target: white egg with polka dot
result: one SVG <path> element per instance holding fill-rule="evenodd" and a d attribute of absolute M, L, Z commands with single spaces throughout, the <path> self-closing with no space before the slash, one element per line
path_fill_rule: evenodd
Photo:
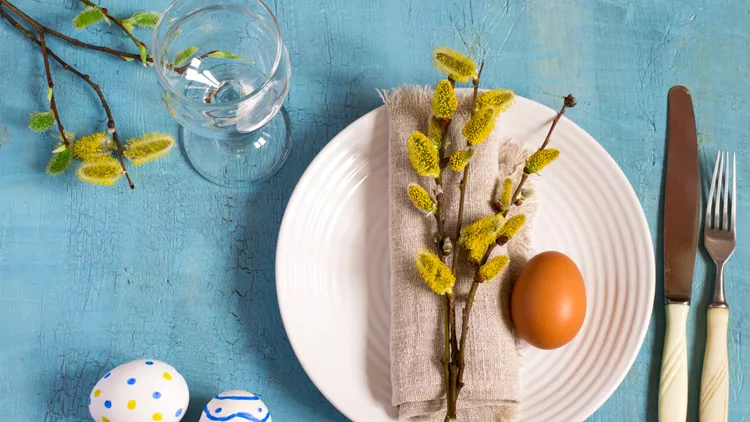
<path fill-rule="evenodd" d="M 96 384 L 89 397 L 89 411 L 95 422 L 146 422 L 150 421 L 177 422 L 183 418 L 189 402 L 189 389 L 184 379 L 171 365 L 152 359 L 130 361 L 107 372 Z"/>
<path fill-rule="evenodd" d="M 222 393 L 214 397 L 203 410 L 202 415 L 199 422 L 214 422 L 218 421 L 225 422 L 272 422 L 269 410 L 260 398 L 249 392 L 241 390 L 231 390 Z"/>

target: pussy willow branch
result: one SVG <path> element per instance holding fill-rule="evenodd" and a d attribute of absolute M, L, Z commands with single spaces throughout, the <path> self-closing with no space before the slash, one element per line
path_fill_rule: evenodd
<path fill-rule="evenodd" d="M 188 63 L 182 66 L 178 67 L 172 67 L 170 64 L 166 65 L 167 68 L 170 69 L 179 74 L 183 74 L 189 67 L 191 63 L 189 61 Z M 212 50 L 198 57 L 199 61 L 200 60 L 204 59 L 217 52 L 221 50 Z"/>
<path fill-rule="evenodd" d="M 449 365 L 450 387 L 446 392 L 447 406 L 446 421 L 456 419 L 457 401 L 461 386 L 462 371 L 460 363 L 462 360 L 462 349 L 465 342 L 464 336 L 462 336 L 461 341 L 462 346 L 459 347 L 456 329 L 456 316 L 455 297 L 452 295 L 449 299 L 449 304 L 451 335 L 451 361 Z M 468 182 L 470 163 L 465 166 L 460 185 L 460 195 L 456 234 L 453 242 L 456 246 L 453 251 L 453 256 L 451 266 L 452 270 L 456 273 L 456 258 L 459 252 L 459 248 L 457 246 L 462 224 L 465 198 L 466 184 Z M 484 60 L 482 60 L 477 76 L 473 81 L 474 86 L 471 107 L 471 116 L 475 115 L 479 83 L 484 65 Z M 444 162 L 444 154 L 441 147 L 441 154 L 440 161 Z M 447 135 L 447 125 L 445 125 L 443 132 Z M 451 80 L 451 85 L 455 86 L 455 81 Z"/>
<path fill-rule="evenodd" d="M 115 23 L 133 42 L 138 48 L 144 47 L 145 49 L 146 45 L 143 42 L 136 38 L 131 32 L 124 24 L 122 20 L 116 17 L 112 16 L 109 12 L 107 8 L 97 5 L 89 0 L 79 0 L 85 5 L 92 7 L 100 8 L 105 17 L 106 17 Z"/>
<path fill-rule="evenodd" d="M 123 60 L 132 59 L 140 59 L 140 55 L 117 50 L 108 47 L 91 44 L 66 35 L 43 25 L 26 14 L 8 0 L 0 0 L 0 4 L 5 6 L 14 13 L 23 19 L 36 27 L 37 25 L 42 28 L 45 32 L 78 47 L 102 52 L 116 56 Z M 147 55 L 147 62 L 153 63 L 153 58 Z"/>
<path fill-rule="evenodd" d="M 446 395 L 446 404 L 447 408 L 446 421 L 450 420 L 450 415 L 456 414 L 455 403 L 451 398 L 455 389 L 455 384 L 451 381 L 457 373 L 457 368 L 454 363 L 455 351 L 457 347 L 455 316 L 455 296 L 452 292 L 445 295 L 444 336 L 444 354 L 441 360 L 443 366 Z M 442 183 L 442 164 L 445 160 L 445 147 L 448 128 L 451 120 L 439 120 L 442 127 L 443 139 L 439 147 L 440 176 L 435 178 L 436 190 L 436 210 L 435 214 L 438 238 L 438 254 L 443 262 L 447 261 L 448 252 L 445 246 L 446 237 L 444 227 L 444 193 Z M 453 86 L 456 82 L 451 80 Z"/>
<path fill-rule="evenodd" d="M 457 221 L 456 233 L 454 238 L 454 242 L 457 243 L 460 236 L 460 232 L 462 227 L 465 198 L 466 186 L 468 182 L 470 173 L 470 167 L 471 163 L 469 162 L 464 168 L 463 174 L 460 184 L 460 192 L 459 207 Z M 478 95 L 478 89 L 481 76 L 485 62 L 482 60 L 477 76 L 472 82 L 473 84 L 473 93 L 471 107 L 471 117 L 476 113 L 476 107 Z M 455 250 L 452 260 L 451 268 L 456 269 L 456 263 L 459 249 Z"/>
<path fill-rule="evenodd" d="M 469 327 L 469 317 L 475 298 L 477 287 L 484 281 L 481 277 L 480 270 L 481 266 L 486 263 L 495 247 L 502 240 L 498 240 L 498 243 L 490 245 L 484 255 L 480 263 L 475 266 L 475 275 L 467 299 L 463 315 L 460 346 L 459 350 L 458 373 L 457 387 L 459 392 L 463 386 L 463 377 L 465 365 L 465 343 Z M 564 98 L 564 104 L 554 119 L 551 125 L 546 137 L 539 150 L 546 148 L 550 141 L 552 133 L 561 117 L 567 108 L 575 107 L 576 103 L 574 97 L 570 94 Z M 523 186 L 530 175 L 524 171 L 521 179 L 511 199 L 510 206 L 501 212 L 505 218 L 512 206 L 520 206 L 517 201 Z M 507 242 L 507 239 L 503 239 L 502 242 Z"/>
<path fill-rule="evenodd" d="M 95 91 L 108 118 L 108 131 L 111 133 L 118 150 L 120 163 L 129 185 L 132 190 L 135 187 L 126 168 L 124 160 L 124 150 L 120 141 L 118 133 L 116 129 L 115 121 L 108 103 L 100 88 L 96 83 L 92 81 L 88 75 L 82 73 L 66 62 L 45 46 L 33 34 L 33 33 L 22 26 L 0 6 L 0 16 L 10 22 L 13 27 L 17 29 L 32 40 L 36 44 L 40 46 L 47 55 L 59 63 L 64 69 L 69 71 L 83 80 Z"/>

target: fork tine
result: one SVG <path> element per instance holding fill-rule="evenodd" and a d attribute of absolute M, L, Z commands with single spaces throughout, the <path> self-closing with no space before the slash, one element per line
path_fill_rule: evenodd
<path fill-rule="evenodd" d="M 724 194 L 723 199 L 723 208 L 722 225 L 721 229 L 725 231 L 729 231 L 728 218 L 729 189 L 729 170 L 730 164 L 728 159 L 729 157 L 728 152 L 724 152 L 725 158 L 724 160 L 725 164 Z"/>
<path fill-rule="evenodd" d="M 713 225 L 713 229 L 718 230 L 720 229 L 720 213 L 721 195 L 722 181 L 724 170 L 724 155 L 722 151 L 719 154 L 720 157 L 718 174 L 717 177 L 716 194 L 714 206 Z"/>
<path fill-rule="evenodd" d="M 718 170 L 721 156 L 721 151 L 717 155 L 715 166 L 713 172 L 711 184 L 707 202 L 707 205 L 705 219 L 705 227 L 711 229 L 712 206 L 715 192 L 716 188 L 717 170 Z"/>
<path fill-rule="evenodd" d="M 737 227 L 734 225 L 737 224 L 737 153 L 733 151 L 732 156 L 732 221 L 732 233 L 737 233 Z"/>

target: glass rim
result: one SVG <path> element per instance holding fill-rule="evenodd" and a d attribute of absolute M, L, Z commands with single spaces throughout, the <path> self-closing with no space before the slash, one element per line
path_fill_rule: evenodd
<path fill-rule="evenodd" d="M 173 0 L 161 15 L 154 28 L 152 38 L 151 47 L 153 54 L 153 65 L 156 69 L 160 83 L 166 91 L 180 99 L 202 108 L 229 108 L 235 106 L 244 102 L 259 94 L 271 81 L 278 70 L 281 61 L 284 46 L 278 22 L 274 14 L 262 0 L 255 0 L 269 15 L 276 31 L 276 57 L 272 68 L 264 82 L 253 91 L 240 98 L 229 102 L 218 104 L 206 103 L 194 100 L 175 90 L 166 79 L 163 72 L 158 64 L 161 57 L 157 45 L 158 33 L 166 15 L 179 3 L 187 0 Z"/>

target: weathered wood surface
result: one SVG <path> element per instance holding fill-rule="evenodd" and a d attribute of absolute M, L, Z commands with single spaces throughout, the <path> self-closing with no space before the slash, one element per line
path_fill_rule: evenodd
<path fill-rule="evenodd" d="M 310 382 L 292 352 L 279 317 L 274 284 L 274 249 L 283 209 L 301 173 L 319 150 L 342 128 L 381 103 L 374 90 L 404 83 L 432 84 L 436 81 L 428 53 L 438 43 L 461 48 L 461 37 L 471 42 L 473 28 L 481 29 L 489 54 L 483 80 L 492 86 L 512 87 L 520 94 L 557 108 L 562 94 L 575 93 L 580 105 L 569 116 L 600 141 L 620 165 L 640 197 L 658 248 L 658 214 L 664 155 L 666 92 L 674 83 L 688 85 L 694 96 L 704 168 L 710 168 L 718 148 L 738 151 L 740 215 L 746 215 L 750 163 L 748 106 L 750 55 L 750 6 L 741 1 L 525 1 L 335 0 L 275 1 L 269 5 L 279 18 L 293 62 L 292 88 L 286 104 L 293 122 L 294 151 L 279 175 L 249 192 L 213 186 L 195 173 L 178 150 L 169 159 L 132 171 L 137 188 L 132 193 L 124 182 L 111 189 L 81 184 L 70 174 L 52 179 L 43 173 L 54 139 L 25 129 L 27 114 L 45 106 L 45 83 L 39 50 L 4 22 L 0 23 L 0 397 L 0 420 L 49 421 L 87 419 L 86 398 L 97 379 L 116 364 L 148 355 L 174 364 L 185 376 L 193 393 L 187 421 L 197 420 L 200 409 L 218 391 L 240 387 L 261 395 L 277 420 L 344 420 Z M 148 130 L 177 133 L 177 127 L 160 103 L 154 70 L 87 51 L 74 50 L 53 38 L 49 45 L 96 79 L 111 100 L 121 134 L 127 138 Z M 655 310 L 645 343 L 631 371 L 613 397 L 590 419 L 605 421 L 655 420 L 664 319 L 660 273 Z M 747 340 L 750 297 L 748 227 L 740 218 L 738 252 L 729 264 L 727 294 L 730 305 L 730 420 L 744 420 L 750 412 L 750 394 L 743 378 L 750 374 Z M 690 420 L 697 420 L 699 379 L 705 334 L 705 309 L 713 284 L 713 272 L 704 253 L 699 258 L 689 324 Z M 91 90 L 53 64 L 61 113 L 68 129 L 80 134 L 102 129 L 104 116 Z M 73 34 L 70 21 L 80 6 L 72 0 L 18 0 L 17 5 L 51 27 Z M 132 48 L 114 27 L 102 26 L 79 34 L 92 42 Z M 123 0 L 107 4 L 116 14 L 127 15 L 142 8 L 163 9 L 168 1 Z M 150 33 L 139 30 L 138 35 L 148 41 Z"/>

